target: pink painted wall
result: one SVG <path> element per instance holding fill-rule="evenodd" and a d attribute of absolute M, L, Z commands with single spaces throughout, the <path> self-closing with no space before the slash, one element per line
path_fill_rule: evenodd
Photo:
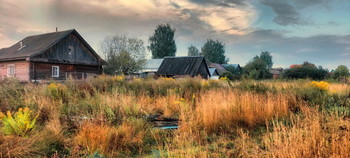
<path fill-rule="evenodd" d="M 15 66 L 15 77 L 20 81 L 29 81 L 29 71 L 30 63 L 27 61 L 9 61 L 5 62 L 0 62 L 0 80 L 5 78 L 6 76 L 7 78 L 7 65 L 12 64 L 16 65 Z"/>

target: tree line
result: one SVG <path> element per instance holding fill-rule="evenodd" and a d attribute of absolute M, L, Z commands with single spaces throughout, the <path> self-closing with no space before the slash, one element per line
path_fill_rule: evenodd
<path fill-rule="evenodd" d="M 101 49 L 107 63 L 104 69 L 104 73 L 113 75 L 117 73 L 124 74 L 128 74 L 139 71 L 146 63 L 146 48 L 143 40 L 133 37 L 129 37 L 125 35 L 115 35 L 113 36 L 109 36 L 104 39 L 101 44 Z M 226 67 L 228 71 L 222 75 L 231 79 L 247 78 L 254 79 L 268 79 L 273 77 L 269 70 L 273 67 L 272 55 L 267 51 L 263 51 L 259 56 L 257 55 L 244 66 L 242 71 L 230 66 Z M 161 24 L 155 27 L 153 34 L 148 38 L 149 46 L 146 47 L 152 54 L 152 58 L 155 59 L 163 58 L 167 56 L 176 56 L 176 43 L 174 39 L 176 29 L 167 24 Z M 308 78 L 319 80 L 327 78 L 341 79 L 349 76 L 349 71 L 347 67 L 341 64 L 334 72 L 330 72 L 320 66 L 318 67 L 313 64 L 305 61 L 303 64 L 297 65 L 291 65 L 289 69 L 286 69 L 280 77 L 289 79 Z M 208 63 L 226 64 L 229 60 L 225 54 L 225 44 L 217 40 L 208 39 L 201 48 L 200 50 L 191 44 L 188 48 L 188 56 L 204 56 Z"/>

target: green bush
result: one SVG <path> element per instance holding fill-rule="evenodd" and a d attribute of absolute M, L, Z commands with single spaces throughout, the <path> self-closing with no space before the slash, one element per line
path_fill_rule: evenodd
<path fill-rule="evenodd" d="M 23 107 L 24 103 L 24 94 L 25 92 L 24 87 L 22 84 L 21 85 L 17 79 L 7 78 L 1 82 L 0 83 L 0 105 L 1 111 L 15 111 L 20 108 Z"/>

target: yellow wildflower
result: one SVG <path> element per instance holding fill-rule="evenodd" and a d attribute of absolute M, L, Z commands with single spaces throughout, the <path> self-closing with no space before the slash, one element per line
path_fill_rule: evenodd
<path fill-rule="evenodd" d="M 317 88 L 321 90 L 327 91 L 329 87 L 329 83 L 324 81 L 316 82 L 318 81 L 312 81 L 311 84 L 312 86 Z"/>

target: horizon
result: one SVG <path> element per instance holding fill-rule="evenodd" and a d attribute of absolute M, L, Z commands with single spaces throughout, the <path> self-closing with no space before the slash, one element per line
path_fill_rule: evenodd
<path fill-rule="evenodd" d="M 286 68 L 294 64 L 301 64 L 306 61 L 331 70 L 340 65 L 350 66 L 350 20 L 347 16 L 350 12 L 350 0 L 343 1 L 337 0 L 331 2 L 324 0 L 310 0 L 306 2 L 299 0 L 284 1 L 276 0 L 260 0 L 256 1 L 250 0 L 243 1 L 229 0 L 191 0 L 177 1 L 173 0 L 163 1 L 159 0 L 125 1 L 100 0 L 96 1 L 92 0 L 64 0 L 60 1 L 50 0 L 44 1 L 30 0 L 23 2 L 19 0 L 0 0 L 0 48 L 9 47 L 28 36 L 54 32 L 57 26 L 59 31 L 76 29 L 95 51 L 101 55 L 99 47 L 101 41 L 108 35 L 126 35 L 139 38 L 144 41 L 144 46 L 148 46 L 148 39 L 154 31 L 157 25 L 167 23 L 176 29 L 175 38 L 177 49 L 176 56 L 186 56 L 188 47 L 193 44 L 200 50 L 207 39 L 219 40 L 225 44 L 226 57 L 230 58 L 229 63 L 244 65 L 250 61 L 254 56 L 258 55 L 263 51 L 269 51 L 273 57 L 274 67 L 281 67 Z M 147 50 L 149 58 L 151 53 Z"/>

